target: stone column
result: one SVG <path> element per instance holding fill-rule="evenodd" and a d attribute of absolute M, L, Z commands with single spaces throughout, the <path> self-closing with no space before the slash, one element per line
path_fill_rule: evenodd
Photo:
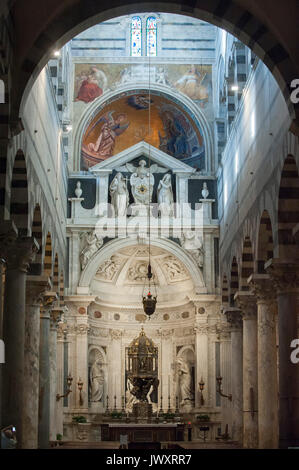
<path fill-rule="evenodd" d="M 243 448 L 258 448 L 258 394 L 257 383 L 258 379 L 257 374 L 257 309 L 255 297 L 246 291 L 238 291 L 235 296 L 235 300 L 241 311 L 243 319 Z"/>
<path fill-rule="evenodd" d="M 248 282 L 251 290 L 255 296 L 257 301 L 257 323 L 258 333 L 257 337 L 258 347 L 258 411 L 259 409 L 258 423 L 259 449 L 278 448 L 278 395 L 277 372 L 276 330 L 276 294 L 269 276 L 265 274 L 255 274 L 250 276 Z"/>
<path fill-rule="evenodd" d="M 116 408 L 119 409 L 121 408 L 121 404 L 122 386 L 121 381 L 122 377 L 121 372 L 121 360 L 120 362 L 121 354 L 121 338 L 123 333 L 122 330 L 111 329 L 110 332 L 111 341 L 109 346 L 110 352 L 109 356 L 110 358 L 109 368 L 110 372 L 110 387 L 111 393 L 109 390 L 109 405 L 112 410 L 114 407 L 114 396 L 116 396 Z"/>
<path fill-rule="evenodd" d="M 50 313 L 54 303 L 57 299 L 57 295 L 56 292 L 46 292 L 43 297 L 43 307 L 40 316 L 40 359 L 39 382 L 39 415 L 38 438 L 38 448 L 49 448 L 50 417 Z"/>
<path fill-rule="evenodd" d="M 57 335 L 57 366 L 56 364 L 57 372 L 57 395 L 64 395 L 64 344 L 66 339 L 67 331 L 67 324 L 64 320 L 64 323 L 60 323 L 58 326 Z M 63 398 L 55 401 L 56 411 L 56 429 L 57 433 L 63 435 Z"/>
<path fill-rule="evenodd" d="M 279 343 L 279 448 L 285 448 L 299 445 L 299 364 L 292 363 L 291 358 L 291 342 L 298 337 L 297 314 L 297 300 L 299 289 L 299 260 L 285 260 L 273 259 L 265 264 L 265 268 L 270 275 L 277 292 Z"/>
<path fill-rule="evenodd" d="M 230 395 L 232 391 L 231 388 L 231 343 L 230 332 L 228 328 L 223 328 L 222 326 L 220 333 L 220 374 L 222 377 L 222 392 L 226 395 Z M 229 433 L 231 436 L 231 417 L 232 413 L 231 408 L 231 401 L 226 397 L 221 397 L 222 424 L 223 428 L 222 431 L 224 432 L 227 424 L 228 426 Z"/>
<path fill-rule="evenodd" d="M 43 293 L 51 286 L 49 277 L 43 276 L 27 276 L 26 285 L 26 308 L 25 331 L 24 368 L 23 409 L 22 421 L 23 427 L 22 438 L 22 448 L 29 449 L 36 449 L 38 446 L 38 414 L 39 392 L 39 348 L 40 326 L 40 306 Z"/>
<path fill-rule="evenodd" d="M 91 303 L 95 300 L 95 296 L 83 295 L 76 295 L 72 296 L 67 296 L 64 298 L 66 305 L 73 316 L 75 323 L 71 328 L 76 335 L 72 336 L 73 332 L 69 336 L 70 340 L 69 361 L 69 373 L 71 373 L 74 379 L 72 388 L 73 392 L 70 397 L 69 403 L 69 407 L 76 411 L 83 414 L 88 412 L 88 339 L 89 325 L 88 308 Z M 80 378 L 83 383 L 83 386 L 81 394 L 81 404 L 80 401 L 80 393 L 78 387 L 78 382 Z"/>
<path fill-rule="evenodd" d="M 243 330 L 242 332 L 243 322 L 240 309 L 230 307 L 224 311 L 224 312 L 231 327 L 231 366 L 232 388 L 232 439 L 242 443 L 243 439 Z"/>
<path fill-rule="evenodd" d="M 26 292 L 26 276 L 29 265 L 33 260 L 36 252 L 38 249 L 38 245 L 32 237 L 16 238 L 7 246 L 5 257 L 7 263 L 4 306 L 3 331 L 3 337 L 5 345 L 5 364 L 2 365 L 3 369 L 2 422 L 3 426 L 13 424 L 16 428 L 18 447 L 22 446 L 22 429 L 23 401 L 24 377 L 24 355 L 25 333 L 25 314 Z"/>
<path fill-rule="evenodd" d="M 196 318 L 197 320 L 194 327 L 195 333 L 195 348 L 196 360 L 195 383 L 195 407 L 208 406 L 209 404 L 208 369 L 208 329 L 207 318 L 206 314 L 202 315 L 203 319 L 199 318 L 199 314 L 196 314 Z M 203 397 L 204 401 L 203 406 L 201 403 L 201 393 L 199 389 L 199 383 L 202 379 L 204 383 Z"/>
<path fill-rule="evenodd" d="M 80 260 L 80 231 L 75 229 L 71 231 L 71 236 L 69 239 L 70 247 L 70 251 L 69 255 L 72 262 L 72 268 L 70 271 L 70 276 L 69 289 L 71 293 L 75 293 L 79 280 L 81 271 Z"/>
<path fill-rule="evenodd" d="M 56 412 L 57 402 L 56 398 L 57 392 L 57 328 L 62 316 L 64 309 L 59 307 L 54 307 L 50 313 L 50 327 L 49 350 L 50 374 L 50 418 L 49 422 L 50 430 L 50 440 L 56 440 L 57 429 Z"/>

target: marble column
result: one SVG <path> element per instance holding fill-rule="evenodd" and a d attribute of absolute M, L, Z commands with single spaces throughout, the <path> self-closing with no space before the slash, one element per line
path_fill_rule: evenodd
<path fill-rule="evenodd" d="M 265 268 L 269 274 L 277 292 L 279 343 L 279 448 L 285 448 L 299 446 L 299 365 L 291 362 L 291 342 L 298 337 L 297 312 L 297 301 L 299 289 L 299 260 L 287 260 L 273 259 L 265 264 Z"/>
<path fill-rule="evenodd" d="M 257 302 L 257 323 L 258 363 L 258 408 L 259 412 L 258 419 L 258 444 L 260 449 L 274 449 L 278 447 L 278 395 L 277 372 L 276 330 L 276 294 L 268 274 L 252 274 L 248 281 L 251 291 L 255 295 Z"/>
<path fill-rule="evenodd" d="M 242 443 L 243 437 L 243 329 L 243 322 L 240 309 L 235 308 L 226 308 L 224 312 L 231 327 L 231 370 L 232 392 L 232 439 Z"/>
<path fill-rule="evenodd" d="M 109 361 L 111 377 L 110 378 L 110 388 L 111 392 L 109 392 L 109 405 L 111 409 L 114 408 L 114 398 L 116 395 L 116 408 L 121 410 L 121 404 L 122 386 L 121 381 L 122 377 L 121 370 L 121 360 L 120 362 L 121 354 L 121 339 L 123 334 L 122 330 L 111 329 L 110 332 L 111 341 L 109 347 L 110 351 L 109 352 L 110 363 Z"/>
<path fill-rule="evenodd" d="M 38 245 L 34 238 L 28 237 L 14 239 L 7 245 L 6 250 L 5 259 L 7 263 L 4 307 L 3 330 L 3 337 L 5 345 L 5 364 L 3 364 L 3 373 L 2 378 L 3 382 L 2 409 L 2 422 L 3 426 L 13 424 L 16 428 L 18 447 L 22 446 L 22 434 L 23 428 L 22 424 L 23 406 L 24 370 L 25 319 L 26 285 L 26 277 L 30 262 L 32 262 L 38 249 Z"/>
<path fill-rule="evenodd" d="M 83 295 L 74 295 L 70 296 L 65 296 L 64 299 L 67 307 L 73 315 L 74 325 L 69 327 L 74 331 L 69 336 L 70 343 L 69 354 L 69 373 L 74 374 L 73 391 L 69 399 L 69 407 L 83 414 L 88 412 L 88 337 L 89 325 L 88 308 L 91 303 L 95 300 L 95 296 Z M 83 386 L 80 399 L 80 393 L 78 387 L 78 383 L 79 379 L 83 382 Z"/>
<path fill-rule="evenodd" d="M 38 448 L 49 448 L 50 416 L 50 313 L 54 303 L 57 299 L 57 295 L 56 292 L 46 292 L 43 297 L 43 305 L 40 316 L 40 358 L 39 381 L 39 415 L 38 438 Z"/>
<path fill-rule="evenodd" d="M 220 374 L 222 378 L 222 385 L 221 383 L 222 390 L 225 395 L 231 395 L 232 390 L 231 389 L 231 342 L 230 333 L 229 329 L 222 328 L 220 334 Z M 229 433 L 231 436 L 231 428 L 232 424 L 231 420 L 232 412 L 232 402 L 226 397 L 221 397 L 222 419 L 222 431 L 224 432 L 227 424 Z"/>
<path fill-rule="evenodd" d="M 208 327 L 207 318 L 206 314 L 202 315 L 203 318 L 198 318 L 200 314 L 196 314 L 197 320 L 194 327 L 195 333 L 195 348 L 196 360 L 195 383 L 195 406 L 196 408 L 209 405 L 209 398 L 208 375 Z M 203 398 L 205 402 L 201 405 L 201 393 L 199 389 L 199 383 L 202 379 L 204 383 Z"/>
<path fill-rule="evenodd" d="M 69 248 L 70 254 L 70 258 L 72 261 L 72 268 L 70 271 L 69 289 L 71 293 L 75 293 L 79 280 L 81 271 L 80 258 L 80 231 L 76 229 L 71 230 L 71 235 L 69 239 L 70 249 Z"/>
<path fill-rule="evenodd" d="M 235 298 L 237 305 L 240 308 L 243 319 L 243 448 L 258 448 L 258 393 L 257 382 L 258 382 L 257 371 L 257 307 L 254 295 L 245 291 L 240 291 L 236 293 Z"/>
<path fill-rule="evenodd" d="M 29 449 L 36 449 L 38 446 L 38 414 L 39 392 L 39 346 L 40 324 L 40 306 L 43 293 L 51 287 L 50 280 L 47 276 L 27 276 L 26 285 L 26 308 L 25 331 L 24 368 L 23 408 L 22 425 L 23 423 L 22 442 L 22 448 Z"/>
<path fill-rule="evenodd" d="M 57 328 L 62 316 L 64 309 L 59 307 L 54 307 L 50 313 L 50 328 L 49 351 L 50 373 L 50 418 L 49 422 L 50 430 L 49 434 L 50 436 L 50 440 L 56 440 L 57 429 L 56 412 L 57 402 L 56 398 L 57 392 Z"/>
<path fill-rule="evenodd" d="M 64 345 L 66 340 L 67 334 L 67 324 L 64 319 L 64 323 L 59 323 L 57 333 L 57 366 L 56 364 L 57 372 L 57 395 L 64 395 Z M 57 433 L 63 435 L 63 398 L 55 401 L 56 411 L 56 427 Z"/>

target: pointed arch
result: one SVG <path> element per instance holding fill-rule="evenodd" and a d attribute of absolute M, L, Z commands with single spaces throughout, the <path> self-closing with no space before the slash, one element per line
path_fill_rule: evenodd
<path fill-rule="evenodd" d="M 298 256 L 298 247 L 296 246 L 296 242 L 293 235 L 293 229 L 299 222 L 299 179 L 298 170 L 295 159 L 292 155 L 288 155 L 284 163 L 282 171 L 279 191 L 278 210 L 278 233 L 279 255 L 280 258 L 290 258 Z"/>
<path fill-rule="evenodd" d="M 261 217 L 260 221 L 258 237 L 257 258 L 256 264 L 256 268 L 257 272 L 261 274 L 265 274 L 264 263 L 273 257 L 273 235 L 271 219 L 267 210 L 264 210 Z"/>
<path fill-rule="evenodd" d="M 10 209 L 10 216 L 13 221 L 18 229 L 19 236 L 28 236 L 28 187 L 27 170 L 25 158 L 24 153 L 19 149 L 15 158 L 12 174 L 11 188 Z"/>
<path fill-rule="evenodd" d="M 40 275 L 42 272 L 42 254 L 43 250 L 42 229 L 42 223 L 41 210 L 39 204 L 37 204 L 34 210 L 32 226 L 32 237 L 34 237 L 39 245 L 39 249 L 37 253 L 33 262 L 30 266 L 29 274 L 34 275 Z"/>
<path fill-rule="evenodd" d="M 222 283 L 222 306 L 227 307 L 229 304 L 229 296 L 228 281 L 227 277 L 224 273 Z"/>
<path fill-rule="evenodd" d="M 65 306 L 64 295 L 64 275 L 62 271 L 61 271 L 59 279 L 59 301 L 60 307 L 64 307 Z"/>
<path fill-rule="evenodd" d="M 254 261 L 252 245 L 250 238 L 246 236 L 243 243 L 242 259 L 241 270 L 241 279 L 240 277 L 241 285 L 241 290 L 245 290 L 245 291 L 249 290 L 249 285 L 248 287 L 247 281 L 248 277 L 254 272 Z"/>
<path fill-rule="evenodd" d="M 237 257 L 233 257 L 231 268 L 230 287 L 230 294 L 229 298 L 231 307 L 232 306 L 234 306 L 234 297 L 235 293 L 239 290 L 239 277 L 238 264 L 236 258 Z"/>
<path fill-rule="evenodd" d="M 58 254 L 56 253 L 54 262 L 53 275 L 53 291 L 57 293 L 58 296 L 59 292 L 59 269 Z"/>
<path fill-rule="evenodd" d="M 52 278 L 52 241 L 51 234 L 48 232 L 46 239 L 45 249 L 44 260 L 44 274 L 51 278 Z"/>

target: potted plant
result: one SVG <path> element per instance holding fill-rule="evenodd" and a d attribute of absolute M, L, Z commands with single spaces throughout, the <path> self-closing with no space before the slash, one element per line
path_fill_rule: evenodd
<path fill-rule="evenodd" d="M 210 419 L 209 415 L 205 414 L 199 414 L 201 415 L 197 415 L 196 419 L 199 421 L 206 422 L 210 421 Z"/>
<path fill-rule="evenodd" d="M 73 416 L 72 420 L 77 423 L 87 423 L 87 419 L 83 416 Z"/>
<path fill-rule="evenodd" d="M 87 441 L 89 437 L 91 423 L 88 423 L 86 418 L 83 416 L 73 416 L 73 421 L 76 425 L 76 437 L 81 441 Z"/>
<path fill-rule="evenodd" d="M 122 412 L 114 411 L 112 411 L 110 415 L 112 419 L 121 419 L 122 417 Z"/>
<path fill-rule="evenodd" d="M 62 441 L 62 436 L 63 438 L 62 434 L 58 433 L 57 432 L 56 439 L 58 441 L 58 445 L 62 445 L 63 444 Z"/>

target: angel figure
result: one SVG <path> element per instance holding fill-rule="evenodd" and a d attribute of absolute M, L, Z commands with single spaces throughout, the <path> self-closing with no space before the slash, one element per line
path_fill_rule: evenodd
<path fill-rule="evenodd" d="M 103 244 L 103 239 L 98 237 L 95 231 L 93 231 L 83 235 L 83 240 L 84 246 L 82 252 L 81 250 L 80 259 L 82 271 L 85 268 L 90 258 L 100 249 Z"/>
<path fill-rule="evenodd" d="M 166 173 L 168 170 L 164 168 L 160 167 L 156 164 L 151 165 L 149 168 L 146 165 L 146 161 L 142 159 L 137 167 L 130 163 L 125 163 L 124 169 L 132 174 L 130 178 L 130 182 L 133 196 L 135 204 L 140 204 L 145 205 L 152 201 L 152 196 L 154 184 L 154 178 L 153 173 Z"/>
<path fill-rule="evenodd" d="M 114 111 L 110 111 L 102 116 L 98 121 L 93 125 L 88 134 L 100 123 L 103 122 L 99 135 L 95 143 L 88 143 L 88 150 L 98 157 L 101 160 L 106 159 L 112 156 L 114 149 L 116 137 L 122 134 L 129 126 L 129 122 L 121 125 L 127 118 L 127 114 L 123 113 L 118 114 L 113 118 Z"/>

